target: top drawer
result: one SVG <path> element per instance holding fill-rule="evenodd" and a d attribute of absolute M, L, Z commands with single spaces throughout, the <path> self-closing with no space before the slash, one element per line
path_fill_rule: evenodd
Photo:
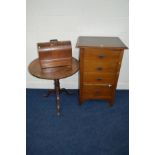
<path fill-rule="evenodd" d="M 119 58 L 121 51 L 120 49 L 111 49 L 95 48 L 84 48 L 84 54 L 85 60 L 94 61 L 103 60 L 105 61 L 111 59 L 115 59 L 113 60 L 119 59 Z"/>

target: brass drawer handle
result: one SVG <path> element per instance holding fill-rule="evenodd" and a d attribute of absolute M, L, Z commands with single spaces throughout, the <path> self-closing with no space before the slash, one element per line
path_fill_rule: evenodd
<path fill-rule="evenodd" d="M 101 59 L 105 57 L 105 54 L 100 54 L 99 53 L 98 58 L 102 58 Z"/>
<path fill-rule="evenodd" d="M 100 81 L 104 80 L 102 79 L 104 78 L 98 78 L 95 80 Z"/>
<path fill-rule="evenodd" d="M 101 67 L 97 67 L 96 70 L 98 71 L 102 71 L 104 69 Z"/>

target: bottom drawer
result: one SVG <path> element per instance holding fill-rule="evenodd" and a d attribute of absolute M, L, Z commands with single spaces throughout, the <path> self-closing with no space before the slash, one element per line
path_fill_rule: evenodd
<path fill-rule="evenodd" d="M 109 84 L 104 84 L 106 85 L 83 85 L 83 87 L 80 93 L 82 93 L 82 95 L 84 98 L 95 99 L 110 98 L 112 97 L 113 86 Z"/>

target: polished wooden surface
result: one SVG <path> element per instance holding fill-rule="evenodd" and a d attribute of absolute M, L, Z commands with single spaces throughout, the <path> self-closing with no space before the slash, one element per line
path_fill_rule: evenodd
<path fill-rule="evenodd" d="M 112 105 L 115 97 L 115 92 L 119 75 L 120 68 L 124 50 L 125 49 L 127 48 L 124 44 L 119 38 L 115 37 L 79 37 L 77 44 L 77 47 L 81 48 L 80 49 L 80 80 L 79 78 L 80 84 L 80 103 L 82 104 L 85 100 L 94 99 L 103 99 L 108 100 L 110 105 Z"/>
<path fill-rule="evenodd" d="M 77 47 L 81 48 L 82 47 L 91 47 L 106 48 L 124 49 L 127 49 L 127 46 L 117 37 L 109 37 L 93 36 L 94 37 L 90 36 L 80 36 L 78 39 L 76 46 Z"/>
<path fill-rule="evenodd" d="M 72 75 L 78 71 L 79 67 L 79 63 L 77 59 L 73 58 L 72 59 L 72 65 L 70 66 L 57 67 L 42 69 L 39 62 L 39 59 L 35 59 L 34 62 L 33 60 L 29 66 L 29 72 L 34 76 L 38 78 L 52 80 L 65 78 Z"/>
<path fill-rule="evenodd" d="M 51 42 L 38 43 L 38 49 L 40 64 L 42 68 L 55 67 L 62 66 L 66 66 L 71 65 L 72 61 L 72 50 L 71 41 L 49 41 Z"/>

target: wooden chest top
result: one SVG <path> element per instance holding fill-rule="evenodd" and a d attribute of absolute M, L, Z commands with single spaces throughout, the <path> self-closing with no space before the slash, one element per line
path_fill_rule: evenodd
<path fill-rule="evenodd" d="M 122 49 L 128 49 L 126 45 L 118 38 L 120 37 L 106 37 L 94 36 L 96 37 L 92 36 L 94 37 L 88 36 L 80 36 L 78 39 L 76 46 L 77 47 L 81 48 L 84 47 L 90 47 L 105 48 L 113 48 L 117 49 L 115 48 Z"/>

